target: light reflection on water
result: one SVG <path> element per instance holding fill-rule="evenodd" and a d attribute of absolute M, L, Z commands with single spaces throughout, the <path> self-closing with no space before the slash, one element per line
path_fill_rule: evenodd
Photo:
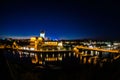
<path fill-rule="evenodd" d="M 17 80 L 27 80 L 20 76 L 28 73 L 35 77 L 36 77 L 37 74 L 38 79 L 36 80 L 46 80 L 50 79 L 57 80 L 73 80 L 74 78 L 78 78 L 75 80 L 89 80 L 87 79 L 83 79 L 89 76 L 85 74 L 89 74 L 90 75 L 89 77 L 90 79 L 92 75 L 93 77 L 91 80 L 93 80 L 97 73 L 98 75 L 96 76 L 100 76 L 100 79 L 99 78 L 95 80 L 101 80 L 102 79 L 101 75 L 103 75 L 98 71 L 102 71 L 100 70 L 96 70 L 97 68 L 93 66 L 89 66 L 89 69 L 88 66 L 90 64 L 95 65 L 99 64 L 100 67 L 104 66 L 104 63 L 110 61 L 112 61 L 111 58 L 117 57 L 117 54 L 113 55 L 109 53 L 106 53 L 102 54 L 99 52 L 90 51 L 92 52 L 88 54 L 83 51 L 77 54 L 76 54 L 73 52 L 69 52 L 55 53 L 51 52 L 47 53 L 32 53 L 24 52 L 18 51 L 20 52 L 14 51 L 15 52 L 9 51 L 8 54 L 14 61 L 21 61 L 21 63 L 26 63 L 31 62 L 31 64 L 35 65 L 34 67 L 36 71 L 37 72 L 32 71 L 34 72 L 29 73 L 31 71 L 27 71 L 27 69 L 25 74 L 25 69 L 23 67 L 23 72 L 22 74 L 19 70 L 19 65 L 20 67 L 21 65 L 22 64 L 18 65 L 18 68 L 15 70 L 20 74 Z M 77 64 L 78 65 L 81 64 L 79 65 L 89 64 L 86 66 L 78 66 L 78 68 L 74 67 L 70 68 L 71 69 L 66 70 L 66 74 L 64 70 L 69 67 Z M 64 69 L 60 66 L 63 65 L 68 66 Z M 50 67 L 50 72 L 47 68 L 46 70 L 46 64 L 49 69 Z M 110 67 L 109 64 L 106 69 Z M 104 74 L 102 74 L 106 76 L 107 74 L 108 73 Z M 28 65 L 27 68 L 30 67 L 30 65 Z M 15 66 L 14 70 L 16 68 L 16 64 Z M 63 70 L 61 71 L 59 73 L 59 70 Z M 28 74 L 28 78 L 30 77 Z M 36 73 L 39 72 L 39 74 Z M 94 73 L 94 74 L 92 73 L 93 71 Z M 109 70 L 112 68 L 108 69 Z M 71 70 L 73 69 L 74 71 Z M 56 72 L 53 71 L 55 70 Z M 28 80 L 30 80 L 29 78 Z M 13 56 L 10 56 L 11 55 Z M 26 61 L 27 60 L 29 61 Z M 33 67 L 32 68 L 33 70 Z M 109 71 L 108 72 L 109 74 Z M 58 76 L 55 76 L 56 75 Z M 19 79 L 20 78 L 22 79 Z"/>
<path fill-rule="evenodd" d="M 22 51 L 17 52 L 13 51 L 12 53 L 15 55 L 17 53 L 19 54 L 19 58 L 21 59 L 26 58 L 30 58 L 31 62 L 31 63 L 36 64 L 43 64 L 41 65 L 48 64 L 50 61 L 50 65 L 51 64 L 55 62 L 58 62 L 59 65 L 59 61 L 60 62 L 64 63 L 65 61 L 67 62 L 68 60 L 71 65 L 74 58 L 74 61 L 79 62 L 76 64 L 90 64 L 97 65 L 95 64 L 99 63 L 101 67 L 103 65 L 102 63 L 110 61 L 113 61 L 111 60 L 107 59 L 112 57 L 113 59 L 113 55 L 112 55 L 109 53 L 103 52 L 105 53 L 100 54 L 100 52 L 96 51 L 89 51 L 91 52 L 85 51 L 81 51 L 81 52 L 76 54 L 75 52 L 56 52 L 58 53 L 51 52 L 43 53 L 45 52 L 41 53 L 37 53 L 21 52 Z"/>

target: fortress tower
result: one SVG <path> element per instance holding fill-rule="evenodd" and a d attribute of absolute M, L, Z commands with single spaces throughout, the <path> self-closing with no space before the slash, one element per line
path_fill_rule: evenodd
<path fill-rule="evenodd" d="M 40 37 L 45 38 L 45 32 L 43 31 L 40 32 Z"/>

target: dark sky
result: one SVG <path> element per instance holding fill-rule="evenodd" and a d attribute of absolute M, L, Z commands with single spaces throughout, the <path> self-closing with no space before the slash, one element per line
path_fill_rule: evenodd
<path fill-rule="evenodd" d="M 117 3 L 112 2 L 112 0 L 99 0 L 93 1 L 89 0 L 77 1 L 61 1 L 55 0 L 57 1 L 33 0 L 17 0 L 11 1 L 13 0 L 8 1 L 2 0 L 4 1 L 0 3 L 1 5 L 0 18 L 1 16 L 0 29 L 0 36 L 26 36 L 24 37 L 31 36 L 39 36 L 40 31 L 43 30 L 46 32 L 46 36 L 52 38 L 65 39 L 94 38 L 98 38 L 115 39 L 119 39 L 120 37 L 120 16 L 119 7 L 120 9 L 119 3 L 115 2 Z"/>

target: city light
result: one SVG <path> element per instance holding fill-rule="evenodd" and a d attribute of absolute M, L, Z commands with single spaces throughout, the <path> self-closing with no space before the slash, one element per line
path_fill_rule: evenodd
<path fill-rule="evenodd" d="M 1 10 L 0 15 L 1 20 L 0 25 L 0 80 L 120 80 L 120 34 L 120 6 L 118 2 L 114 2 L 110 0 L 92 0 L 94 1 L 88 0 L 67 0 L 69 1 L 62 0 L 58 1 L 32 0 L 26 0 L 4 1 L 0 3 Z"/>

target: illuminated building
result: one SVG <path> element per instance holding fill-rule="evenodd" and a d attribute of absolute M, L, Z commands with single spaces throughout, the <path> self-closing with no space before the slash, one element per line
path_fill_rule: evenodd
<path fill-rule="evenodd" d="M 43 39 L 42 37 L 31 37 L 30 40 L 30 47 L 34 48 L 36 51 L 38 49 L 39 45 L 42 45 Z"/>
<path fill-rule="evenodd" d="M 31 37 L 30 40 L 30 48 L 34 49 L 33 48 L 35 49 L 33 50 L 52 50 L 50 49 L 54 50 L 52 49 L 57 50 L 59 49 L 59 50 L 63 48 L 63 43 L 62 42 L 50 40 L 46 39 L 45 34 L 45 32 L 43 31 L 40 32 L 40 37 Z"/>
<path fill-rule="evenodd" d="M 40 32 L 40 37 L 45 38 L 45 32 L 43 31 Z"/>
<path fill-rule="evenodd" d="M 58 46 L 58 42 L 56 41 L 48 41 L 44 43 L 44 45 L 51 46 Z"/>
<path fill-rule="evenodd" d="M 30 40 L 30 47 L 35 48 L 35 45 L 36 37 L 31 37 Z"/>

